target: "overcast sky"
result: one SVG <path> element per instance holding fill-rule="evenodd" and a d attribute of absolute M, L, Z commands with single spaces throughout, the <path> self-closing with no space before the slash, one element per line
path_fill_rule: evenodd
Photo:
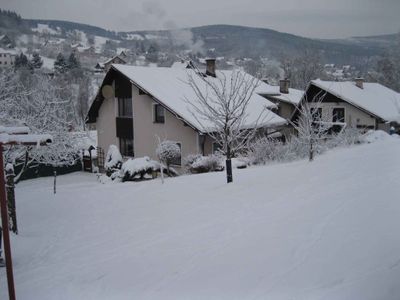
<path fill-rule="evenodd" d="M 4 9 L 15 10 L 25 18 L 58 19 L 85 23 L 113 30 L 120 31 L 175 28 L 214 24 L 230 24 L 269 28 L 308 37 L 327 38 L 334 38 L 400 32 L 400 0 L 269 0 L 171 0 L 165 1 L 149 0 L 54 0 L 0 0 L 0 8 Z"/>

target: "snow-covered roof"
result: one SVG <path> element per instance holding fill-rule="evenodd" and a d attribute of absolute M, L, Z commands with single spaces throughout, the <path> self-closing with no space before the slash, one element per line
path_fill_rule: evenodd
<path fill-rule="evenodd" d="M 0 143 L 5 144 L 10 144 L 8 143 L 15 144 L 36 144 L 38 145 L 43 144 L 47 144 L 51 143 L 53 139 L 51 135 L 47 134 L 17 134 L 17 135 L 5 133 L 0 133 Z"/>
<path fill-rule="evenodd" d="M 364 110 L 386 121 L 400 121 L 400 94 L 378 83 L 363 83 L 363 88 L 357 87 L 355 83 L 351 81 L 340 82 L 330 81 L 315 80 L 310 83 L 316 86 L 351 104 Z"/>
<path fill-rule="evenodd" d="M 188 102 L 197 100 L 198 99 L 194 90 L 188 83 L 190 74 L 195 81 L 198 87 L 205 90 L 206 86 L 199 76 L 191 69 L 168 68 L 156 67 L 143 67 L 115 64 L 112 67 L 127 77 L 136 85 L 151 95 L 168 109 L 182 118 L 190 125 L 203 132 L 209 131 L 213 130 L 213 124 L 207 120 L 200 120 L 193 115 L 194 108 Z M 269 86 L 262 82 L 260 82 L 250 100 L 248 108 L 246 122 L 242 125 L 250 127 L 255 125 L 262 126 L 278 126 L 286 123 L 286 121 L 266 108 L 272 108 L 276 105 L 258 94 L 267 91 Z M 217 77 L 222 76 L 226 77 L 226 82 L 230 82 L 234 71 L 217 71 Z M 209 80 L 218 80 L 213 77 L 208 77 Z M 244 75 L 249 78 L 253 78 L 248 74 Z M 260 118 L 262 111 L 264 115 Z M 192 102 L 196 105 L 197 102 Z"/>
<path fill-rule="evenodd" d="M 18 54 L 17 50 L 13 49 L 8 49 L 0 48 L 0 53 L 5 54 L 16 55 Z"/>
<path fill-rule="evenodd" d="M 280 92 L 280 87 L 278 86 L 274 86 L 266 84 L 269 87 L 267 92 L 264 95 L 278 100 L 290 103 L 297 106 L 300 102 L 303 96 L 304 92 L 304 91 L 296 89 L 290 88 L 289 89 L 289 93 L 285 94 Z"/>
<path fill-rule="evenodd" d="M 174 62 L 171 66 L 171 68 L 186 69 L 188 65 L 188 62 L 184 61 L 178 61 Z"/>

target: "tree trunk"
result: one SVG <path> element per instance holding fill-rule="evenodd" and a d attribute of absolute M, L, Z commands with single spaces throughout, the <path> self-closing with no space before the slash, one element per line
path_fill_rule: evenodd
<path fill-rule="evenodd" d="M 227 155 L 226 162 L 226 167 L 227 183 L 229 183 L 233 182 L 232 165 L 231 158 L 231 154 L 230 147 L 228 144 L 227 149 L 226 157 Z"/>
<path fill-rule="evenodd" d="M 309 160 L 310 162 L 313 161 L 314 155 L 314 151 L 313 144 L 314 143 L 310 142 L 309 156 Z"/>

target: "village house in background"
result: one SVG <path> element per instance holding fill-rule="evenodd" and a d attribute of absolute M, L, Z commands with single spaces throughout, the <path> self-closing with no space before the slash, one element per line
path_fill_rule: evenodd
<path fill-rule="evenodd" d="M 305 93 L 304 101 L 312 102 L 311 106 L 319 110 L 319 115 L 325 115 L 334 123 L 343 124 L 347 127 L 350 127 L 365 130 L 371 129 L 376 130 L 383 130 L 387 132 L 400 129 L 400 94 L 380 84 L 365 82 L 363 78 L 358 78 L 353 81 L 343 81 L 345 82 L 315 80 L 311 81 Z"/>
<path fill-rule="evenodd" d="M 10 48 L 10 49 L 15 47 L 15 42 L 7 35 L 0 35 L 0 47 L 6 48 Z"/>
<path fill-rule="evenodd" d="M 2 68 L 13 67 L 15 62 L 15 58 L 17 54 L 16 50 L 12 49 L 8 49 L 0 48 L 0 68 Z"/>
<path fill-rule="evenodd" d="M 181 158 L 194 154 L 208 155 L 217 150 L 215 145 L 205 129 L 207 125 L 194 115 L 187 101 L 196 101 L 196 95 L 193 89 L 188 84 L 188 72 L 198 72 L 192 69 L 176 68 L 142 67 L 115 64 L 111 66 L 88 113 L 88 123 L 95 123 L 98 134 L 98 145 L 105 152 L 111 144 L 117 145 L 122 155 L 129 157 L 139 157 L 148 156 L 156 160 L 156 150 L 158 143 L 158 138 L 176 141 L 181 149 Z M 285 125 L 286 121 L 268 109 L 277 108 L 274 104 L 260 95 L 267 92 L 270 87 L 261 81 L 252 96 L 248 108 L 247 124 L 254 124 L 263 110 L 267 110 L 267 117 L 260 121 L 258 126 L 262 127 L 266 134 L 276 132 L 278 128 Z M 233 71 L 215 71 L 215 60 L 208 60 L 206 73 L 196 74 L 192 77 L 208 75 L 212 81 L 215 76 L 225 76 L 228 81 Z"/>
<path fill-rule="evenodd" d="M 102 62 L 97 63 L 94 69 L 96 73 L 100 73 L 104 72 L 107 73 L 110 69 L 112 64 L 125 64 L 127 63 L 126 60 L 127 55 L 122 51 L 120 54 L 113 57 L 103 62 Z"/>

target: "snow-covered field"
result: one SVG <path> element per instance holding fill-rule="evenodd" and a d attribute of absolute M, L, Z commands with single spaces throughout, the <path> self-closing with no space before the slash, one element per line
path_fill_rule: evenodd
<path fill-rule="evenodd" d="M 12 239 L 17 298 L 22 299 L 361 299 L 400 299 L 400 138 L 388 138 L 377 142 L 346 149 L 338 149 L 318 157 L 311 163 L 304 161 L 234 171 L 234 184 L 225 184 L 224 172 L 167 179 L 163 186 L 159 180 L 139 183 L 99 183 L 93 174 L 79 173 L 58 177 L 57 195 L 52 195 L 52 177 L 19 183 L 16 191 L 20 234 Z M 7 299 L 5 268 L 0 270 L 0 299 Z"/>

